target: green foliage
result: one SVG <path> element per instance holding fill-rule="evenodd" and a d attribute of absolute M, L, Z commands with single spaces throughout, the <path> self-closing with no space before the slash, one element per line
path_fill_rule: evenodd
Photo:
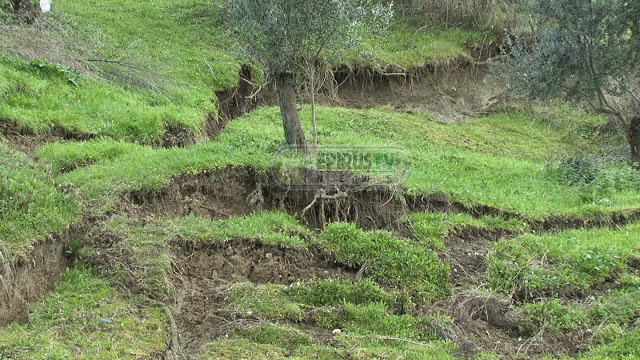
<path fill-rule="evenodd" d="M 69 82 L 75 86 L 78 86 L 78 80 L 80 79 L 81 75 L 77 70 L 71 67 L 62 64 L 56 63 L 52 63 L 46 59 L 38 59 L 31 61 L 31 65 L 39 70 L 43 73 L 61 77 Z"/>
<path fill-rule="evenodd" d="M 115 292 L 106 281 L 96 276 L 92 270 L 80 266 L 65 273 L 62 281 L 53 292 L 30 308 L 30 322 L 24 325 L 16 323 L 0 329 L 0 358 L 15 359 L 134 359 L 151 356 L 165 350 L 167 340 L 166 327 L 167 317 L 162 309 L 134 303 L 134 299 L 124 299 Z"/>
<path fill-rule="evenodd" d="M 598 111 L 620 117 L 622 110 L 615 102 L 610 102 L 605 95 L 619 97 L 635 90 L 630 85 L 631 78 L 640 70 L 638 59 L 640 55 L 640 34 L 634 27 L 638 20 L 632 3 L 624 0 L 594 1 L 552 0 L 531 2 L 530 12 L 532 16 L 531 27 L 535 41 L 522 40 L 518 37 L 507 44 L 512 59 L 497 67 L 506 78 L 509 89 L 526 95 L 533 98 L 550 99 L 566 99 L 587 102 Z"/>
<path fill-rule="evenodd" d="M 637 345 L 640 341 L 640 329 L 636 328 L 632 330 L 618 333 L 611 342 L 597 346 L 595 346 L 587 353 L 580 357 L 580 359 L 589 360 L 629 359 L 637 359 L 640 355 L 640 351 Z"/>
<path fill-rule="evenodd" d="M 366 279 L 356 282 L 349 280 L 328 279 L 326 280 L 312 281 L 309 283 L 299 283 L 285 289 L 285 293 L 291 297 L 294 301 L 312 306 L 338 306 L 348 302 L 356 305 L 370 303 L 391 303 L 391 296 L 370 279 Z"/>
<path fill-rule="evenodd" d="M 277 211 L 265 211 L 246 216 L 233 216 L 228 219 L 215 221 L 198 217 L 190 216 L 177 218 L 167 221 L 160 220 L 150 227 L 151 233 L 161 235 L 167 238 L 178 238 L 198 243 L 219 243 L 234 240 L 253 238 L 258 239 L 265 243 L 287 246 L 308 246 L 307 242 L 302 238 L 306 235 L 310 235 L 310 231 L 299 223 L 293 216 Z"/>
<path fill-rule="evenodd" d="M 21 61 L 8 59 L 0 56 L 0 78 L 4 78 L 0 85 L 0 119 L 12 121 L 20 127 L 36 133 L 46 133 L 52 130 L 54 126 L 62 127 L 72 134 L 91 134 L 147 143 L 158 143 L 165 133 L 165 127 L 171 125 L 188 128 L 193 134 L 199 134 L 206 121 L 206 113 L 215 110 L 209 105 L 196 106 L 192 104 L 176 103 L 162 94 L 139 90 L 127 89 L 119 85 L 97 78 L 87 78 L 76 86 L 69 85 L 71 75 L 59 76 L 51 76 L 29 67 Z"/>
<path fill-rule="evenodd" d="M 433 320 L 431 316 L 395 315 L 384 303 L 371 303 L 363 305 L 356 305 L 348 303 L 333 312 L 319 312 L 316 320 L 320 326 L 331 328 L 337 328 L 363 335 L 372 334 L 415 340 L 416 341 L 435 339 L 435 336 L 429 326 Z M 450 325 L 453 325 L 453 319 L 449 318 Z"/>
<path fill-rule="evenodd" d="M 592 158 L 582 155 L 570 157 L 561 161 L 552 171 L 558 175 L 560 181 L 571 186 L 576 186 L 581 188 L 584 200 L 596 203 L 602 206 L 612 206 L 618 204 L 609 198 L 611 194 L 640 188 L 640 173 L 627 164 L 604 164 L 595 162 Z"/>
<path fill-rule="evenodd" d="M 478 44 L 485 40 L 490 39 L 491 35 L 481 32 L 456 29 L 437 30 L 429 29 L 416 29 L 400 21 L 390 26 L 388 30 L 382 33 L 372 32 L 363 33 L 360 49 L 344 49 L 331 54 L 327 54 L 327 59 L 330 64 L 352 63 L 361 66 L 367 66 L 375 68 L 383 68 L 390 64 L 401 67 L 410 72 L 424 66 L 426 61 L 433 60 L 445 61 L 461 57 L 471 57 L 468 44 Z"/>
<path fill-rule="evenodd" d="M 15 151 L 0 142 L 0 212 L 2 216 L 0 223 L 0 258 L 8 258 L 17 254 L 25 255 L 32 245 L 43 239 L 49 233 L 63 229 L 73 221 L 81 211 L 79 206 L 72 194 L 64 192 L 55 185 L 45 172 L 24 155 Z"/>
<path fill-rule="evenodd" d="M 434 123 L 423 116 L 395 113 L 383 108 L 364 110 L 318 107 L 318 117 L 321 121 L 320 142 L 327 145 L 389 146 L 407 150 L 412 170 L 403 185 L 411 194 L 445 194 L 451 199 L 468 205 L 483 204 L 537 218 L 551 214 L 560 215 L 592 216 L 633 208 L 640 202 L 640 193 L 631 181 L 624 187 L 608 189 L 593 196 L 593 188 L 572 186 L 558 180 L 557 171 L 545 164 L 550 159 L 557 158 L 559 153 L 568 153 L 575 146 L 588 146 L 590 140 L 571 134 L 571 128 L 559 131 L 556 127 L 569 121 L 572 116 L 579 115 L 585 124 L 602 121 L 559 109 L 553 116 L 535 117 L 526 113 L 509 111 L 457 124 L 445 125 Z M 172 177 L 184 173 L 195 173 L 231 165 L 249 165 L 261 171 L 268 171 L 277 148 L 284 145 L 280 114 L 277 108 L 262 108 L 230 122 L 224 132 L 214 141 L 204 141 L 195 146 L 177 149 L 156 149 L 134 145 L 119 156 L 109 159 L 99 154 L 116 145 L 111 141 L 98 140 L 90 145 L 80 142 L 66 143 L 44 148 L 40 153 L 49 164 L 61 158 L 54 168 L 85 158 L 96 158 L 97 163 L 63 175 L 62 179 L 75 184 L 94 208 L 108 209 L 119 200 L 118 194 L 131 190 L 158 190 Z M 309 119 L 310 108 L 304 105 L 301 116 Z M 616 166 L 602 165 L 603 174 Z"/>
<path fill-rule="evenodd" d="M 286 359 L 287 350 L 268 344 L 258 344 L 247 339 L 225 339 L 223 338 L 209 344 L 202 349 L 197 359 L 229 359 L 248 360 L 252 359 L 256 360 L 261 359 L 269 360 Z"/>
<path fill-rule="evenodd" d="M 640 247 L 638 240 L 640 224 L 633 224 L 616 231 L 610 229 L 570 230 L 551 235 L 523 235 L 511 240 L 502 240 L 494 245 L 488 257 L 488 275 L 492 289 L 507 292 L 515 291 L 523 299 L 534 299 L 541 296 L 558 296 L 576 294 L 586 294 L 592 289 L 626 271 L 626 262 Z"/>
<path fill-rule="evenodd" d="M 490 29 L 497 32 L 516 26 L 519 22 L 522 1 L 482 0 L 400 0 L 395 2 L 399 12 L 403 11 L 412 21 L 432 27 L 467 28 L 478 29 Z"/>
<path fill-rule="evenodd" d="M 569 157 L 569 158 L 562 160 L 558 166 L 559 174 L 562 180 L 570 185 L 581 184 L 590 184 L 595 180 L 598 170 L 595 164 L 592 163 L 588 158 L 582 157 Z"/>
<path fill-rule="evenodd" d="M 426 212 L 422 213 L 414 213 L 404 216 L 401 221 L 406 222 L 409 226 L 417 240 L 421 243 L 430 245 L 437 249 L 444 249 L 445 245 L 444 241 L 447 235 L 453 232 L 462 230 L 467 227 L 473 227 L 491 230 L 505 230 L 515 232 L 524 232 L 529 229 L 529 225 L 516 219 L 510 219 L 508 220 L 498 216 L 486 215 L 476 218 L 466 213 L 439 213 Z"/>
<path fill-rule="evenodd" d="M 579 326 L 585 322 L 587 316 L 581 307 L 575 306 L 568 306 L 556 298 L 551 300 L 524 304 L 522 309 L 534 323 L 544 326 L 554 331 L 559 331 L 566 332 L 577 331 Z"/>
<path fill-rule="evenodd" d="M 239 312 L 248 316 L 255 314 L 273 319 L 286 319 L 298 321 L 303 320 L 303 310 L 299 304 L 291 300 L 284 292 L 284 286 L 272 284 L 258 285 L 250 283 L 237 283 L 232 285 L 227 289 L 228 297 L 228 306 L 235 312 Z"/>
<path fill-rule="evenodd" d="M 135 152 L 139 147 L 139 145 L 119 140 L 103 139 L 94 140 L 83 142 L 66 143 L 56 142 L 48 143 L 38 149 L 37 153 L 39 160 L 50 165 L 53 171 L 58 172 L 62 172 L 72 170 L 77 167 L 85 166 L 97 163 L 103 160 L 112 160 L 126 154 Z"/>
<path fill-rule="evenodd" d="M 310 345 L 312 341 L 311 337 L 307 334 L 297 329 L 290 326 L 280 325 L 271 323 L 267 323 L 257 328 L 239 329 L 233 332 L 231 336 L 237 336 L 244 337 L 258 344 L 265 344 L 275 346 L 286 349 L 292 350 L 300 346 Z"/>
<path fill-rule="evenodd" d="M 347 264 L 360 266 L 364 265 L 368 273 L 378 282 L 392 284 L 399 287 L 404 291 L 415 292 L 421 297 L 432 299 L 448 294 L 449 267 L 441 263 L 433 251 L 420 247 L 414 247 L 405 240 L 396 237 L 386 231 L 377 231 L 367 232 L 359 229 L 353 224 L 335 223 L 327 226 L 318 240 L 329 252 L 335 253 L 339 260 Z"/>
<path fill-rule="evenodd" d="M 342 348 L 350 349 L 346 353 L 349 358 L 357 360 L 378 359 L 442 359 L 447 360 L 459 358 L 454 355 L 457 347 L 451 342 L 442 340 L 425 342 L 407 342 L 393 338 L 373 334 L 367 335 L 363 335 L 348 333 L 337 338 Z"/>
<path fill-rule="evenodd" d="M 233 0 L 226 3 L 226 19 L 250 54 L 272 75 L 287 72 L 304 73 L 305 61 L 312 60 L 341 48 L 355 48 L 360 40 L 359 31 L 377 26 L 387 27 L 392 14 L 391 5 L 385 6 L 371 0 L 360 0 L 338 1 L 334 0 L 305 2 L 290 0 Z"/>

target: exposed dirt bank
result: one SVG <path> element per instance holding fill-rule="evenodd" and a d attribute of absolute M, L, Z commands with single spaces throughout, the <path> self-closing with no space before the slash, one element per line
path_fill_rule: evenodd
<path fill-rule="evenodd" d="M 28 322 L 30 305 L 54 288 L 61 275 L 73 262 L 73 256 L 68 251 L 68 246 L 71 242 L 82 241 L 85 231 L 82 225 L 72 225 L 69 229 L 51 234 L 47 238 L 35 245 L 31 251 L 24 257 L 18 257 L 11 259 L 4 259 L 0 264 L 0 326 L 16 321 L 22 323 Z"/>

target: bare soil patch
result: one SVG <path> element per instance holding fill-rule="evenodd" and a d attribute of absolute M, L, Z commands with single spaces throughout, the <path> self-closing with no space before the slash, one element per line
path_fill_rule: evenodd
<path fill-rule="evenodd" d="M 330 255 L 318 249 L 292 248 L 265 244 L 257 240 L 247 239 L 223 244 L 195 245 L 182 245 L 177 249 L 176 272 L 176 298 L 171 310 L 175 319 L 182 352 L 189 354 L 197 353 L 201 347 L 239 327 L 261 324 L 265 320 L 256 315 L 236 312 L 229 309 L 226 289 L 232 283 L 249 282 L 260 284 L 270 283 L 288 285 L 300 280 L 335 278 L 355 279 L 356 271 L 335 262 Z"/>
<path fill-rule="evenodd" d="M 73 133 L 60 126 L 55 126 L 50 132 L 43 134 L 36 134 L 27 129 L 20 129 L 17 124 L 10 120 L 0 119 L 0 131 L 5 137 L 5 141 L 9 144 L 32 157 L 34 157 L 37 150 L 41 145 L 48 142 L 71 141 L 77 141 L 88 140 L 94 137 L 94 134 Z M 1 136 L 0 141 L 2 141 Z"/>
<path fill-rule="evenodd" d="M 486 66 L 477 66 L 471 58 L 459 57 L 453 60 L 444 62 L 429 62 L 411 72 L 391 65 L 383 69 L 376 69 L 365 67 L 352 67 L 344 65 L 334 70 L 334 83 L 338 87 L 325 89 L 318 98 L 321 104 L 363 109 L 389 105 L 395 110 L 411 113 L 415 112 L 430 114 L 437 122 L 448 123 L 456 122 L 467 118 L 487 114 L 497 102 L 500 90 L 493 86 L 485 84 Z"/>
<path fill-rule="evenodd" d="M 239 83 L 237 87 L 216 92 L 218 104 L 218 113 L 217 117 L 211 115 L 208 122 L 207 131 L 209 138 L 215 139 L 219 133 L 223 130 L 228 121 L 239 117 L 251 111 L 263 106 L 273 106 L 279 103 L 275 93 L 266 85 L 258 85 L 254 83 L 252 71 L 249 66 L 244 65 L 239 73 Z"/>
<path fill-rule="evenodd" d="M 22 323 L 28 322 L 30 305 L 54 288 L 62 273 L 74 263 L 71 254 L 67 254 L 67 245 L 72 241 L 80 241 L 84 236 L 84 230 L 82 226 L 72 225 L 69 229 L 51 234 L 35 245 L 31 251 L 24 257 L 17 257 L 0 261 L 0 325 L 5 325 L 15 321 Z"/>
<path fill-rule="evenodd" d="M 503 237 L 512 236 L 512 232 L 501 229 L 494 230 L 472 227 L 464 227 L 466 228 L 451 231 L 445 241 L 445 250 L 439 253 L 439 255 L 445 263 L 449 264 L 451 268 L 451 282 L 452 286 L 457 287 L 480 286 L 486 284 L 487 280 L 485 274 L 487 267 L 486 259 L 487 255 L 491 249 L 492 243 Z"/>
<path fill-rule="evenodd" d="M 249 197 L 253 191 L 258 188 L 259 177 L 254 169 L 249 167 L 228 167 L 220 170 L 210 171 L 195 174 L 186 174 L 176 177 L 172 183 L 159 191 L 155 192 L 135 191 L 125 195 L 120 211 L 130 214 L 161 216 L 184 216 L 189 215 L 210 217 L 216 219 L 228 218 L 233 215 L 247 214 L 260 208 L 261 203 L 251 203 Z"/>

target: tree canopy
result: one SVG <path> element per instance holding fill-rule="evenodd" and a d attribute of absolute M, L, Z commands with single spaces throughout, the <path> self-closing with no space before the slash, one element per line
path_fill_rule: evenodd
<path fill-rule="evenodd" d="M 535 0 L 531 7 L 532 23 L 529 36 L 517 35 L 508 42 L 510 61 L 497 66 L 506 78 L 509 89 L 536 99 L 564 99 L 586 103 L 599 112 L 615 116 L 626 130 L 628 142 L 633 143 L 633 130 L 630 118 L 640 110 L 640 90 L 633 82 L 640 72 L 640 6 L 638 1 L 618 0 Z M 632 158 L 635 162 L 639 159 L 638 149 L 632 145 Z"/>
<path fill-rule="evenodd" d="M 391 4 L 384 5 L 373 0 L 232 0 L 227 3 L 227 21 L 235 30 L 244 47 L 253 58 L 264 67 L 268 76 L 273 79 L 278 94 L 286 137 L 289 144 L 300 147 L 306 147 L 306 142 L 299 117 L 295 108 L 295 77 L 313 76 L 309 69 L 324 54 L 337 50 L 354 49 L 360 42 L 360 31 L 373 27 L 387 27 L 392 15 Z M 312 80 L 311 92 L 316 91 Z"/>

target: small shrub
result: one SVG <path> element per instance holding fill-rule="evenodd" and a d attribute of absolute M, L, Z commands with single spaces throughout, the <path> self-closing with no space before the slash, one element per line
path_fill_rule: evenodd
<path fill-rule="evenodd" d="M 71 67 L 58 63 L 53 63 L 45 59 L 41 58 L 41 59 L 32 60 L 31 64 L 33 67 L 39 70 L 43 73 L 61 77 L 69 82 L 75 86 L 78 86 L 78 82 L 82 75 L 75 69 Z"/>

